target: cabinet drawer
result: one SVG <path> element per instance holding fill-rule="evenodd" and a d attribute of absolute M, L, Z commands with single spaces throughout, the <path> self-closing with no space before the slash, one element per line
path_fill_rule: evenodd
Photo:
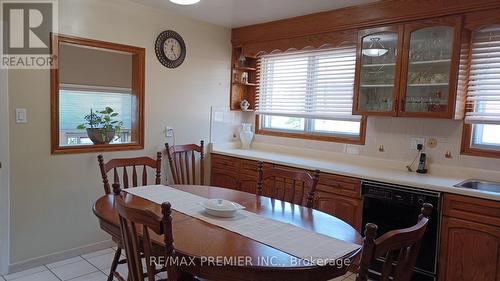
<path fill-rule="evenodd" d="M 243 174 L 249 175 L 257 177 L 258 171 L 258 161 L 248 160 L 241 160 L 241 167 L 240 172 Z M 273 168 L 274 165 L 269 163 L 264 163 L 263 168 L 264 170 L 268 169 Z"/>
<path fill-rule="evenodd" d="M 361 181 L 357 179 L 340 176 L 331 174 L 321 173 L 317 189 L 328 192 L 346 196 L 354 198 L 361 198 Z"/>
<path fill-rule="evenodd" d="M 443 214 L 446 216 L 469 220 L 497 226 L 500 226 L 500 202 L 495 201 L 451 194 L 444 194 L 443 205 Z"/>
<path fill-rule="evenodd" d="M 232 157 L 225 156 L 213 154 L 212 153 L 211 158 L 212 168 L 215 168 L 230 169 L 236 173 L 237 173 L 240 166 L 240 159 Z"/>

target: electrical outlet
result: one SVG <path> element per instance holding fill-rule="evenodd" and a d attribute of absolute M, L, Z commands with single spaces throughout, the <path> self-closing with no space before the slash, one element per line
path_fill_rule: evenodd
<path fill-rule="evenodd" d="M 171 127 L 167 126 L 165 129 L 165 136 L 168 137 L 173 137 L 174 135 L 174 129 Z"/>
<path fill-rule="evenodd" d="M 410 140 L 410 150 L 415 151 L 419 150 L 417 149 L 417 145 L 419 144 L 422 144 L 423 147 L 425 147 L 425 141 L 426 141 L 425 137 L 411 137 Z"/>

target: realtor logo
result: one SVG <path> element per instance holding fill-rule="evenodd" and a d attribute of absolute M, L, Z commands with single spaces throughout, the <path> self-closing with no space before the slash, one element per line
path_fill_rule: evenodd
<path fill-rule="evenodd" d="M 1 4 L 3 22 L 2 26 L 1 63 L 1 68 L 12 69 L 44 69 L 56 67 L 54 58 L 52 57 L 50 48 L 51 32 L 56 32 L 57 24 L 55 20 L 57 16 L 57 4 L 56 0 L 23 1 L 17 0 L 0 0 Z"/>

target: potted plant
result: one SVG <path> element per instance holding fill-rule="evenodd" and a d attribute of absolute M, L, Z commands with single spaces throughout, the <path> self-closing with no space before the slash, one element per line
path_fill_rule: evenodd
<path fill-rule="evenodd" d="M 108 144 L 115 139 L 115 137 L 120 136 L 123 125 L 123 121 L 119 120 L 116 120 L 116 118 L 119 114 L 110 107 L 106 107 L 105 110 L 101 111 L 95 112 L 91 109 L 89 114 L 83 117 L 86 122 L 77 126 L 77 129 L 86 129 L 87 134 L 91 141 L 95 144 Z"/>

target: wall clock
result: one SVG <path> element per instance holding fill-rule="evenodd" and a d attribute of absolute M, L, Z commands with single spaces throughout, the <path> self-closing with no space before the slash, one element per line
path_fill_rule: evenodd
<path fill-rule="evenodd" d="M 165 67 L 172 68 L 176 68 L 182 64 L 185 58 L 186 54 L 186 47 L 185 43 L 183 39 L 177 32 L 170 30 L 166 30 L 159 34 L 156 40 L 155 47 L 155 52 L 158 59 Z"/>

